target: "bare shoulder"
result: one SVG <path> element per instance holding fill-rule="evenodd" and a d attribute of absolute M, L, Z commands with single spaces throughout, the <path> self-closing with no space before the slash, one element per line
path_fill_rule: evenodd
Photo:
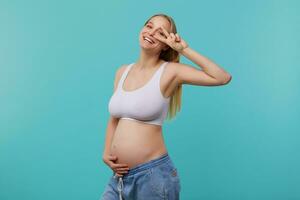
<path fill-rule="evenodd" d="M 178 79 L 177 75 L 178 67 L 180 67 L 181 64 L 176 62 L 172 62 L 170 60 L 166 66 L 166 70 L 165 68 L 166 73 L 165 73 L 168 81 L 174 80 L 178 83 L 176 84 L 179 84 L 179 80 L 176 79 Z"/>
<path fill-rule="evenodd" d="M 114 92 L 115 90 L 116 89 L 119 82 L 122 76 L 122 75 L 126 69 L 129 64 L 124 64 L 120 66 L 119 66 L 116 71 L 115 73 L 114 86 Z"/>
<path fill-rule="evenodd" d="M 168 65 L 167 63 L 166 68 L 165 70 L 168 75 L 169 73 L 169 76 L 173 76 L 176 75 L 176 71 L 177 63 L 175 62 L 168 61 Z"/>
<path fill-rule="evenodd" d="M 121 77 L 128 65 L 129 64 L 124 64 L 120 66 L 119 66 L 116 71 L 115 75 L 117 76 L 115 77 L 119 79 Z"/>
<path fill-rule="evenodd" d="M 168 65 L 168 71 L 174 74 L 177 74 L 180 69 L 181 68 L 185 66 L 188 66 L 184 64 L 179 62 L 168 62 L 167 67 Z"/>

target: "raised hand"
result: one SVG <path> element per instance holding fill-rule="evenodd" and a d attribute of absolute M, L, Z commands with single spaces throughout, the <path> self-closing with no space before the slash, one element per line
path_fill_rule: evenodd
<path fill-rule="evenodd" d="M 168 31 L 162 26 L 160 27 L 164 34 L 163 35 L 157 34 L 159 35 L 154 35 L 153 37 L 162 42 L 166 44 L 172 48 L 180 53 L 182 52 L 182 50 L 188 47 L 188 44 L 180 37 L 178 33 L 174 34 L 175 33 L 168 33 Z"/>

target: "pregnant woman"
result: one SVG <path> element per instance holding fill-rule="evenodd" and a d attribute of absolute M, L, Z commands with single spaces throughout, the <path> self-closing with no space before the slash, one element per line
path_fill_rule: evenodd
<path fill-rule="evenodd" d="M 152 16 L 146 21 L 139 35 L 140 55 L 136 62 L 120 66 L 115 73 L 114 90 L 108 105 L 110 116 L 107 127 L 104 150 L 102 160 L 111 168 L 113 173 L 101 196 L 101 200 L 158 200 L 162 199 L 175 200 L 179 199 L 181 189 L 180 176 L 165 146 L 162 130 L 163 121 L 167 118 L 171 120 L 180 109 L 182 84 L 214 86 L 227 84 L 231 79 L 231 75 L 212 61 L 190 48 L 188 44 L 178 35 L 174 20 L 169 16 L 161 13 Z M 204 70 L 200 70 L 188 65 L 179 63 L 180 54 L 189 59 Z"/>

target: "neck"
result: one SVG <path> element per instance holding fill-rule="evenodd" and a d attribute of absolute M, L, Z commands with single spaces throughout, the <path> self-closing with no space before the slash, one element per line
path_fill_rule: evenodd
<path fill-rule="evenodd" d="M 151 52 L 148 52 L 142 49 L 140 52 L 140 55 L 137 61 L 136 62 L 137 66 L 142 69 L 148 69 L 155 68 L 161 61 L 160 57 L 159 59 L 159 54 Z"/>

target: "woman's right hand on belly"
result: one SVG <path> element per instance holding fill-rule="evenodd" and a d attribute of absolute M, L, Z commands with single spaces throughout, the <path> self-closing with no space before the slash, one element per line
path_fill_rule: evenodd
<path fill-rule="evenodd" d="M 115 163 L 117 159 L 117 156 L 114 155 L 104 154 L 102 158 L 104 163 L 108 165 L 116 174 L 118 176 L 122 176 L 127 173 L 129 169 L 127 164 L 125 164 Z"/>

